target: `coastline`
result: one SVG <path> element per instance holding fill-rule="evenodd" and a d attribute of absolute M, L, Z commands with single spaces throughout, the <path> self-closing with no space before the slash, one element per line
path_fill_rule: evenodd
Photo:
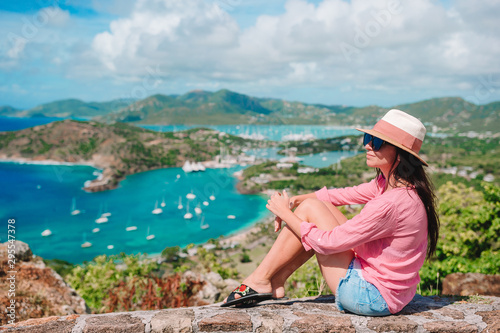
<path fill-rule="evenodd" d="M 52 160 L 48 159 L 49 160 L 35 160 L 23 158 L 19 157 L 20 158 L 5 158 L 2 156 L 0 156 L 0 163 L 12 163 L 19 164 L 42 165 L 46 165 L 69 166 L 89 166 L 99 170 L 103 170 L 94 164 L 90 162 L 68 162 Z"/>

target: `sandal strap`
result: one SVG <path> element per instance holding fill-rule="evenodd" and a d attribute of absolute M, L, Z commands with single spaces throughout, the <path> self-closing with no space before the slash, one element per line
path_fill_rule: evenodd
<path fill-rule="evenodd" d="M 245 296 L 253 291 L 255 293 L 256 293 L 253 289 L 246 285 L 242 283 L 231 292 L 227 299 L 227 302 L 231 301 L 235 299 L 235 295 L 238 294 L 242 296 Z"/>

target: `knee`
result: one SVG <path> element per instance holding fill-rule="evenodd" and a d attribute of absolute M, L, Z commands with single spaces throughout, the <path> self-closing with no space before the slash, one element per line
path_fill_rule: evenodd
<path fill-rule="evenodd" d="M 301 202 L 298 206 L 296 210 L 297 211 L 306 211 L 311 209 L 315 207 L 322 202 L 318 199 L 314 198 L 307 198 Z"/>
<path fill-rule="evenodd" d="M 315 198 L 307 198 L 301 202 L 295 210 L 295 213 L 300 217 L 307 220 L 307 216 L 308 217 L 310 212 L 314 211 L 316 206 L 317 207 L 320 203 L 321 205 L 321 201 Z"/>

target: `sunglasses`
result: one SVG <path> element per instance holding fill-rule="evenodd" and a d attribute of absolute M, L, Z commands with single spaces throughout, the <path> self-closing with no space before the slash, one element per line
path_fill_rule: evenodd
<path fill-rule="evenodd" d="M 364 134 L 363 145 L 365 146 L 370 143 L 372 143 L 372 147 L 373 151 L 378 151 L 382 146 L 385 142 L 385 141 L 379 138 L 367 133 Z"/>

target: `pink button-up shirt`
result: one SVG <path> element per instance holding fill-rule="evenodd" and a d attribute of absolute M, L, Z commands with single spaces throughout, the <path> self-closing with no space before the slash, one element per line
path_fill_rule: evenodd
<path fill-rule="evenodd" d="M 423 204 L 413 188 L 397 188 L 384 192 L 385 179 L 381 176 L 369 182 L 353 187 L 326 190 L 326 187 L 316 192 L 317 198 L 337 206 L 349 204 L 366 204 L 358 215 L 330 231 L 321 230 L 311 223 L 301 222 L 301 237 L 303 246 L 307 251 L 312 249 L 316 252 L 322 254 L 332 254 L 352 249 L 360 261 L 363 277 L 367 281 L 375 285 L 387 303 L 391 313 L 397 313 L 414 297 L 420 278 L 418 272 L 425 260 L 427 245 L 427 215 Z"/>

